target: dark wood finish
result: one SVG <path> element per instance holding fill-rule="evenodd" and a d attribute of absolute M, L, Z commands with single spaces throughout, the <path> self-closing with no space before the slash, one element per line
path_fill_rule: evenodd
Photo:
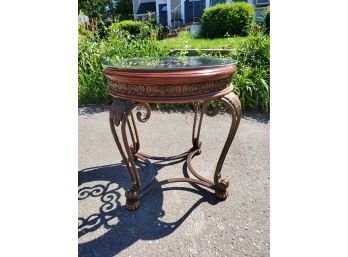
<path fill-rule="evenodd" d="M 137 102 L 150 103 L 177 103 L 188 102 L 218 98 L 231 92 L 233 88 L 231 81 L 232 76 L 236 71 L 236 66 L 232 65 L 228 65 L 212 68 L 206 68 L 183 70 L 160 71 L 140 70 L 125 69 L 105 68 L 103 71 L 108 81 L 108 86 L 109 94 L 113 96 Z"/>

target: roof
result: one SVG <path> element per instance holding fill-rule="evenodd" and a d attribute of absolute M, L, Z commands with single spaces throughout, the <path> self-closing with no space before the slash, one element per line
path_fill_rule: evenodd
<path fill-rule="evenodd" d="M 149 2 L 145 3 L 142 3 L 140 4 L 138 9 L 137 14 L 142 14 L 150 12 L 148 11 L 152 12 L 156 12 L 156 3 L 154 2 Z"/>

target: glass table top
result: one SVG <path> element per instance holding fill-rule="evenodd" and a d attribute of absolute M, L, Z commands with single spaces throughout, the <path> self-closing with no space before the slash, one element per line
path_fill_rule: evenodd
<path fill-rule="evenodd" d="M 214 67 L 235 65 L 237 62 L 237 60 L 225 58 L 207 57 L 144 57 L 142 58 L 114 59 L 115 60 L 103 60 L 102 63 L 103 68 L 123 69 L 146 70 L 182 70 L 199 69 L 210 68 Z"/>

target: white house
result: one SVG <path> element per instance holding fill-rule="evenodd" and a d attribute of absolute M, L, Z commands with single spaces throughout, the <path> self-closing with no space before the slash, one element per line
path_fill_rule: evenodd
<path fill-rule="evenodd" d="M 150 12 L 156 15 L 157 23 L 161 23 L 163 25 L 171 27 L 177 27 L 187 23 L 195 22 L 199 21 L 202 15 L 205 8 L 221 3 L 229 3 L 235 0 L 133 0 L 133 9 L 134 19 L 138 20 L 145 16 Z M 243 2 L 249 2 L 255 6 L 256 14 L 258 15 L 263 7 L 269 5 L 270 0 L 245 0 Z M 238 2 L 243 1 L 243 0 L 239 0 Z"/>

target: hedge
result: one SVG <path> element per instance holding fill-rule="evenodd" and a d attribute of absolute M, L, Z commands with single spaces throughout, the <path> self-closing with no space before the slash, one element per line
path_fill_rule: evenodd
<path fill-rule="evenodd" d="M 250 4 L 242 2 L 236 2 L 234 3 L 218 4 L 205 10 L 201 19 L 201 35 L 204 37 L 214 38 L 217 37 L 223 37 L 227 34 L 231 36 L 247 36 L 251 30 L 254 19 L 255 13 L 253 6 Z"/>
<path fill-rule="evenodd" d="M 117 22 L 110 25 L 109 30 L 112 33 L 118 30 L 128 31 L 130 35 L 138 36 L 140 33 L 145 35 L 149 35 L 150 33 L 150 28 L 144 23 L 140 21 L 126 20 L 125 21 Z"/>

